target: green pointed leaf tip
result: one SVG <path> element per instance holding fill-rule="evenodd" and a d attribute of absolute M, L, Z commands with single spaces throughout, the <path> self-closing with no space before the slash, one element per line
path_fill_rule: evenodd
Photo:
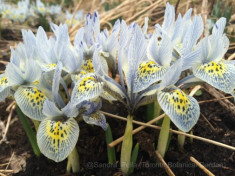
<path fill-rule="evenodd" d="M 110 148 L 107 146 L 108 161 L 110 164 L 114 164 L 116 162 L 116 158 L 115 147 L 111 148 Z M 108 127 L 106 131 L 105 130 L 106 140 L 106 144 L 108 145 L 109 143 L 113 142 L 113 138 L 111 129 L 109 125 L 108 126 Z"/>
<path fill-rule="evenodd" d="M 139 143 L 137 143 L 134 148 L 132 152 L 131 158 L 131 162 L 129 172 L 128 173 L 130 174 L 134 172 L 134 168 L 135 168 L 138 155 L 139 151 Z"/>

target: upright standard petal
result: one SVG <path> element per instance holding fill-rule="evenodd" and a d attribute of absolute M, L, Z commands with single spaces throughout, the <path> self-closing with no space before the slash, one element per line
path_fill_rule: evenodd
<path fill-rule="evenodd" d="M 43 105 L 43 114 L 48 117 L 54 117 L 61 116 L 63 114 L 61 110 L 58 109 L 58 107 L 56 107 L 55 103 L 51 101 L 47 98 L 46 99 Z"/>
<path fill-rule="evenodd" d="M 75 146 L 77 142 L 79 134 L 79 127 L 76 121 L 72 118 L 70 118 L 64 121 L 54 120 L 47 118 L 40 123 L 37 134 L 37 141 L 40 151 L 47 157 L 57 162 L 63 161 L 71 153 Z"/>
<path fill-rule="evenodd" d="M 164 75 L 163 79 L 162 77 L 161 87 L 163 88 L 173 85 L 179 80 L 182 70 L 183 63 L 183 59 L 180 59 L 172 65 L 167 71 Z"/>
<path fill-rule="evenodd" d="M 165 11 L 164 20 L 162 26 L 162 27 L 164 31 L 169 32 L 171 30 L 172 30 L 174 24 L 175 18 L 175 10 L 174 6 L 173 6 L 168 3 L 167 3 Z"/>
<path fill-rule="evenodd" d="M 198 119 L 200 115 L 200 109 L 198 104 L 196 100 L 192 97 L 187 95 L 182 91 L 179 89 L 174 88 L 176 89 L 171 90 L 161 91 L 157 94 L 159 104 L 164 111 L 170 118 L 173 123 L 181 130 L 185 132 L 186 132 L 190 131 L 192 127 L 196 124 Z"/>
<path fill-rule="evenodd" d="M 203 30 L 203 21 L 201 17 L 202 16 L 195 16 L 191 25 L 187 31 L 183 40 L 183 42 L 182 55 L 184 56 L 192 51 L 193 48 L 199 38 L 202 34 Z"/>
<path fill-rule="evenodd" d="M 9 63 L 6 68 L 5 73 L 5 75 L 7 79 L 11 85 L 22 85 L 24 83 L 24 79 L 23 74 L 20 69 L 21 68 L 18 68 L 15 64 L 11 63 Z"/>
<path fill-rule="evenodd" d="M 226 18 L 223 17 L 219 19 L 215 24 L 212 30 L 212 35 L 214 35 L 218 37 L 222 36 L 223 35 L 226 24 Z"/>

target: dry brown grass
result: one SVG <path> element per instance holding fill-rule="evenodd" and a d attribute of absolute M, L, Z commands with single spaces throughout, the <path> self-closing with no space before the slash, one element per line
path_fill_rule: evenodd
<path fill-rule="evenodd" d="M 135 21 L 140 25 L 144 25 L 144 18 L 149 16 L 149 32 L 154 31 L 154 25 L 158 23 L 162 23 L 164 16 L 165 5 L 168 0 L 101 0 L 74 0 L 74 9 L 82 9 L 86 13 L 90 12 L 93 13 L 96 9 L 100 15 L 101 28 L 108 27 L 110 30 L 112 27 L 111 21 L 117 19 L 124 19 L 128 23 Z M 206 19 L 209 17 L 214 5 L 216 2 L 216 0 L 169 0 L 170 3 L 177 6 L 176 14 L 180 13 L 184 14 L 189 8 L 193 8 L 193 15 L 198 14 L 202 14 L 205 23 Z M 82 21 L 75 26 L 70 28 L 70 32 L 71 40 L 73 41 L 77 31 L 85 23 Z M 235 23 L 235 12 L 231 18 L 231 24 L 227 27 L 229 31 L 235 30 L 235 25 L 232 23 Z M 224 2 L 229 3 L 233 6 L 235 11 L 235 2 L 232 0 L 223 0 Z M 107 11 L 105 11 L 104 6 L 105 2 L 109 4 L 111 8 Z M 235 43 L 231 43 L 232 50 L 234 47 Z"/>

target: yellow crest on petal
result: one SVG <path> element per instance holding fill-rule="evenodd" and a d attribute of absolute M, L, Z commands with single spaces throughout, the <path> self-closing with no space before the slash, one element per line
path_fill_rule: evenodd
<path fill-rule="evenodd" d="M 42 102 L 44 102 L 46 98 L 45 94 L 41 92 L 41 91 L 36 88 L 27 88 L 29 89 L 24 89 L 23 92 L 25 96 L 28 100 L 28 101 L 32 108 L 36 108 L 36 107 L 40 109 L 42 108 Z"/>
<path fill-rule="evenodd" d="M 166 72 L 166 68 L 159 65 L 156 62 L 152 61 L 143 61 L 138 67 L 135 75 L 134 84 L 134 92 L 138 92 L 143 90 L 145 89 L 152 84 L 160 80 L 165 73 Z"/>
<path fill-rule="evenodd" d="M 186 108 L 187 110 L 189 106 L 191 106 L 190 102 L 187 96 L 181 91 L 178 90 L 174 90 L 169 92 L 168 101 L 173 105 L 175 110 L 177 114 L 186 114 Z"/>
<path fill-rule="evenodd" d="M 162 68 L 159 66 L 153 61 L 148 61 L 150 62 L 144 62 L 139 65 L 137 72 L 139 76 L 138 75 L 137 79 L 143 78 L 141 77 L 147 76 L 153 73 L 155 73 L 161 70 Z"/>
<path fill-rule="evenodd" d="M 158 96 L 158 101 L 161 107 L 175 125 L 181 130 L 185 132 L 188 132 L 196 123 L 199 117 L 200 113 L 200 109 L 198 104 L 196 100 L 192 97 L 185 94 L 182 90 L 178 89 L 176 89 L 172 90 L 160 91 L 157 96 Z"/>
<path fill-rule="evenodd" d="M 91 59 L 87 59 L 85 60 L 84 60 L 82 65 L 81 68 L 86 71 L 89 72 L 94 72 L 94 68 L 92 64 L 92 60 Z"/>
<path fill-rule="evenodd" d="M 221 90 L 227 93 L 231 93 L 234 89 L 235 85 L 235 65 L 223 60 L 216 62 L 212 61 L 208 63 L 206 63 L 202 65 L 193 67 L 193 74 L 197 77 L 210 84 L 216 88 Z"/>
<path fill-rule="evenodd" d="M 44 93 L 36 88 L 30 87 L 19 87 L 15 93 L 14 96 L 16 102 L 24 114 L 28 116 L 30 118 L 40 121 L 44 119 L 45 117 L 42 112 L 44 101 L 45 103 L 46 96 Z"/>
<path fill-rule="evenodd" d="M 213 76 L 219 77 L 223 77 L 223 75 L 226 71 L 226 66 L 223 62 L 217 63 L 213 61 L 210 62 L 199 67 L 199 70 L 204 70 L 208 75 Z"/>
<path fill-rule="evenodd" d="M 46 119 L 41 122 L 37 133 L 37 139 L 38 145 L 42 153 L 49 158 L 57 162 L 64 160 L 71 152 L 75 146 L 77 142 L 79 134 L 79 127 L 77 123 L 73 118 L 70 118 L 66 120 L 61 119 L 61 121 L 55 120 Z"/>
<path fill-rule="evenodd" d="M 46 124 L 46 128 L 45 135 L 52 139 L 51 140 L 50 146 L 51 144 L 51 150 L 52 150 L 56 153 L 58 153 L 59 149 L 63 142 L 64 143 L 68 143 L 67 141 L 69 134 L 70 136 L 71 130 L 72 125 L 66 122 L 57 121 L 57 122 L 50 120 L 48 120 Z"/>
<path fill-rule="evenodd" d="M 5 76 L 1 78 L 0 81 L 0 86 L 6 86 L 8 83 L 8 81 L 6 77 Z"/>
<path fill-rule="evenodd" d="M 84 92 L 85 91 L 89 91 L 87 90 L 92 89 L 96 86 L 97 80 L 93 77 L 87 77 L 83 79 L 80 83 L 78 87 L 78 91 Z"/>

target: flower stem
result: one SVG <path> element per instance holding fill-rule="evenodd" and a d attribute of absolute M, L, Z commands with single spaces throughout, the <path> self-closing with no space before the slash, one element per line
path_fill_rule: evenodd
<path fill-rule="evenodd" d="M 40 124 L 40 122 L 36 120 L 32 120 L 33 123 L 36 131 L 37 133 L 38 129 L 38 128 Z"/>
<path fill-rule="evenodd" d="M 122 144 L 121 153 L 121 160 L 120 158 L 121 169 L 124 174 L 128 174 L 129 169 L 130 167 L 131 151 L 132 151 L 133 139 L 132 135 L 133 127 L 132 120 L 133 122 L 133 116 L 129 115 L 128 115 L 127 119 L 127 123 L 126 127 Z"/>
<path fill-rule="evenodd" d="M 179 150 L 183 150 L 184 149 L 184 145 L 186 136 L 184 135 L 180 135 L 180 133 L 177 137 L 178 144 Z M 180 130 L 179 130 L 180 132 L 182 131 Z"/>
<path fill-rule="evenodd" d="M 80 166 L 79 155 L 77 151 L 76 146 L 75 146 L 73 150 L 68 157 L 67 167 L 66 170 L 67 173 L 70 173 L 71 170 L 71 168 L 73 173 L 78 173 L 80 169 Z"/>
<path fill-rule="evenodd" d="M 23 113 L 17 105 L 16 107 L 16 111 L 19 118 L 22 124 L 28 138 L 33 149 L 34 153 L 37 157 L 40 156 L 40 152 L 41 153 L 37 144 L 36 136 L 28 121 L 26 116 Z"/>
<path fill-rule="evenodd" d="M 165 153 L 167 149 L 168 140 L 169 136 L 170 122 L 170 118 L 167 116 L 165 116 L 162 124 L 162 128 L 161 128 L 159 137 L 158 142 L 157 150 L 158 150 L 162 157 L 164 157 Z"/>
<path fill-rule="evenodd" d="M 161 110 L 162 110 L 160 105 L 159 105 L 158 101 L 155 101 L 154 104 L 154 117 L 153 118 L 157 117 L 161 115 Z"/>

